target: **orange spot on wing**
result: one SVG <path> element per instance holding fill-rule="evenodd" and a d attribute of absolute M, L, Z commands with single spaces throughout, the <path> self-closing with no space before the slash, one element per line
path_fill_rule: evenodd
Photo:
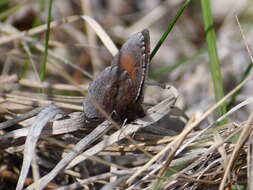
<path fill-rule="evenodd" d="M 132 56 L 128 54 L 124 54 L 121 58 L 120 63 L 120 67 L 126 70 L 129 74 L 133 81 L 137 80 L 136 79 L 136 74 L 135 63 L 136 65 L 134 58 L 133 56 L 132 58 Z"/>

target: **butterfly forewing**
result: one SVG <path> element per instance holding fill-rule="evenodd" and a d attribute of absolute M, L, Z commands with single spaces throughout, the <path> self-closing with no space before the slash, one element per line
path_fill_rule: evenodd
<path fill-rule="evenodd" d="M 150 39 L 148 30 L 143 30 L 143 31 L 136 34 L 131 37 L 122 47 L 119 52 L 115 57 L 113 60 L 112 64 L 117 65 L 122 68 L 126 70 L 129 74 L 136 86 L 135 87 L 135 101 L 137 102 L 142 101 L 143 97 L 143 90 L 144 84 L 148 71 L 150 55 Z"/>

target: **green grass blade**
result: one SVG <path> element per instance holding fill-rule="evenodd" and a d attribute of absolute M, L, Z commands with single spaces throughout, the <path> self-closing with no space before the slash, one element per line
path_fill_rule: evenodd
<path fill-rule="evenodd" d="M 209 0 L 201 0 L 202 11 L 204 22 L 205 30 L 206 34 L 206 38 L 208 49 L 211 70 L 213 83 L 215 96 L 216 101 L 218 101 L 224 97 L 224 93 L 222 77 L 220 66 L 220 64 L 217 51 L 215 31 L 213 25 L 213 20 L 210 2 Z M 218 111 L 219 115 L 220 116 L 226 113 L 226 106 L 224 103 L 223 105 L 219 107 Z"/>
<path fill-rule="evenodd" d="M 46 72 L 46 67 L 48 52 L 48 45 L 50 33 L 50 28 L 51 18 L 52 6 L 53 0 L 50 0 L 49 3 L 48 13 L 47 28 L 46 34 L 45 45 L 44 57 L 43 62 L 41 66 L 40 77 L 41 81 L 44 81 L 45 80 Z"/>
<path fill-rule="evenodd" d="M 184 4 L 182 6 L 178 11 L 175 17 L 174 18 L 169 24 L 166 30 L 159 41 L 158 42 L 152 52 L 150 58 L 151 61 L 152 59 L 159 49 L 166 39 L 168 35 L 171 31 L 178 20 L 184 11 L 186 7 L 190 4 L 191 0 L 185 0 Z"/>

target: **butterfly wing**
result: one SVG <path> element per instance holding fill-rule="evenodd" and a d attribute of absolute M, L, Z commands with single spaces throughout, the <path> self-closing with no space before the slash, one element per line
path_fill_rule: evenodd
<path fill-rule="evenodd" d="M 88 91 L 88 96 L 84 103 L 84 109 L 85 115 L 89 118 L 95 118 L 97 119 L 104 118 L 102 114 L 100 113 L 99 108 L 100 108 L 110 115 L 115 112 L 116 116 L 115 120 L 122 117 L 128 118 L 125 114 L 129 105 L 133 103 L 135 92 L 136 94 L 135 86 L 127 71 L 115 65 L 108 67 L 96 77 L 96 78 L 90 85 Z"/>
<path fill-rule="evenodd" d="M 148 71 L 150 56 L 150 42 L 149 31 L 146 29 L 134 35 L 124 43 L 119 52 L 114 58 L 112 62 L 112 65 L 117 65 L 122 68 L 128 72 L 130 77 L 133 81 L 135 84 L 136 92 L 135 97 L 135 101 L 141 103 L 143 100 L 144 88 L 144 84 Z"/>
<path fill-rule="evenodd" d="M 139 116 L 143 116 L 144 114 L 141 104 L 143 100 L 144 81 L 145 81 L 149 63 L 150 47 L 150 43 L 149 34 L 148 30 L 144 30 L 136 34 L 131 37 L 122 47 L 117 55 L 113 58 L 112 65 L 99 74 L 93 82 L 89 86 L 88 93 L 88 97 L 84 103 L 84 110 L 86 117 L 100 119 L 105 117 L 100 113 L 99 108 L 105 111 L 111 116 L 112 113 L 116 113 L 114 119 L 122 121 L 127 118 L 128 120 L 132 120 Z"/>

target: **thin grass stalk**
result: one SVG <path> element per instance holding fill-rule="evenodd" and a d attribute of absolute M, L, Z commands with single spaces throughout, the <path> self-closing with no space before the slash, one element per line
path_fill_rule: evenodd
<path fill-rule="evenodd" d="M 150 59 L 151 61 L 152 59 L 159 49 L 166 39 L 168 35 L 172 30 L 180 17 L 184 11 L 186 7 L 190 4 L 191 0 L 185 0 L 184 4 L 182 6 L 178 11 L 176 15 L 173 19 L 169 24 L 167 27 L 166 31 L 164 33 L 156 45 L 151 54 Z"/>
<path fill-rule="evenodd" d="M 41 81 L 44 81 L 46 76 L 46 67 L 48 52 L 48 45 L 50 33 L 50 27 L 52 11 L 52 6 L 53 0 L 49 0 L 48 16 L 47 23 L 47 29 L 46 33 L 45 46 L 44 57 L 43 62 L 41 66 L 40 77 Z"/>
<path fill-rule="evenodd" d="M 221 72 L 220 63 L 217 51 L 216 38 L 214 27 L 210 1 L 208 0 L 201 0 L 202 11 L 206 35 L 206 39 L 208 48 L 208 52 L 210 61 L 210 65 L 212 76 L 213 83 L 215 96 L 216 101 L 218 101 L 224 97 L 224 92 L 222 76 Z M 226 113 L 226 104 L 224 103 L 219 107 L 218 112 L 219 116 L 220 116 Z M 227 123 L 226 119 L 222 122 Z"/>

